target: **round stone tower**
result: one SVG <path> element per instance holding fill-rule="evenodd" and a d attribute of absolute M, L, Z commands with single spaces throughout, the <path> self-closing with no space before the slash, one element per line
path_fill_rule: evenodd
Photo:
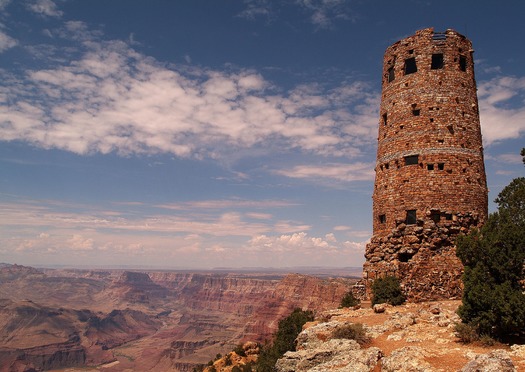
<path fill-rule="evenodd" d="M 373 236 L 365 251 L 364 278 L 369 288 L 372 280 L 392 274 L 399 278 L 409 299 L 416 301 L 459 297 L 461 293 L 461 281 L 462 265 L 456 256 L 454 242 L 457 235 L 483 224 L 487 216 L 487 190 L 471 42 L 462 35 L 452 30 L 436 33 L 429 27 L 395 43 L 386 50 L 384 57 L 375 183 L 373 197 Z"/>

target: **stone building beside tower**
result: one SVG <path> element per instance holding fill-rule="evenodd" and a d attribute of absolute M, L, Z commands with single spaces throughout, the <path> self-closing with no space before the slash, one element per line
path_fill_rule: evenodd
<path fill-rule="evenodd" d="M 467 232 L 474 227 L 480 227 L 487 219 L 487 190 L 474 68 L 472 43 L 465 37 L 453 30 L 438 33 L 429 27 L 395 43 L 387 49 L 384 56 L 375 182 L 373 196 L 373 235 L 365 253 L 364 279 L 368 289 L 375 278 L 393 275 L 399 278 L 410 300 L 414 301 L 459 298 L 461 294 L 461 280 L 462 266 L 455 254 L 455 239 L 458 234 Z"/>

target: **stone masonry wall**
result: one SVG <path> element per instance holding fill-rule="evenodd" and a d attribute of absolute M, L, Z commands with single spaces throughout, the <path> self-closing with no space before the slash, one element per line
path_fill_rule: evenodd
<path fill-rule="evenodd" d="M 364 277 L 369 286 L 375 278 L 391 274 L 398 275 L 410 299 L 438 299 L 456 297 L 461 293 L 460 285 L 461 265 L 455 254 L 454 240 L 458 234 L 482 225 L 487 216 L 487 191 L 471 41 L 451 29 L 437 34 L 431 27 L 395 43 L 386 50 L 384 58 L 375 182 L 373 198 L 373 236 L 365 254 Z"/>

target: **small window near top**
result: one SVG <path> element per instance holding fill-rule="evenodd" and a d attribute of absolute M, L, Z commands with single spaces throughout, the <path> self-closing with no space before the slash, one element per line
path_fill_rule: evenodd
<path fill-rule="evenodd" d="M 444 67 L 444 63 L 443 54 L 432 54 L 431 67 L 431 69 L 441 69 Z"/>
<path fill-rule="evenodd" d="M 467 60 L 465 56 L 461 55 L 460 54 L 459 61 L 459 66 L 461 71 L 465 72 L 467 68 Z"/>
<path fill-rule="evenodd" d="M 413 117 L 414 116 L 420 116 L 420 109 L 416 109 L 412 110 Z"/>
<path fill-rule="evenodd" d="M 405 75 L 411 74 L 417 72 L 417 68 L 416 61 L 415 57 L 412 57 L 405 60 L 405 70 L 404 68 Z"/>
<path fill-rule="evenodd" d="M 418 164 L 418 155 L 409 155 L 411 156 L 406 156 L 404 157 L 405 161 L 405 165 L 413 165 Z"/>
<path fill-rule="evenodd" d="M 385 214 L 381 214 L 380 216 L 379 214 L 379 222 L 382 224 L 386 223 L 386 216 Z"/>
<path fill-rule="evenodd" d="M 416 210 L 407 210 L 406 213 L 406 224 L 416 224 L 417 221 Z"/>
<path fill-rule="evenodd" d="M 448 220 L 452 220 L 453 219 L 452 214 L 445 214 L 445 219 Z"/>
<path fill-rule="evenodd" d="M 387 125 L 387 113 L 384 113 L 382 116 L 384 125 Z"/>
<path fill-rule="evenodd" d="M 438 170 L 444 170 L 444 163 L 438 163 Z"/>
<path fill-rule="evenodd" d="M 389 163 L 385 163 L 385 169 L 389 169 Z"/>
<path fill-rule="evenodd" d="M 393 66 L 388 69 L 388 82 L 392 82 L 395 78 L 394 66 L 393 68 Z"/>
<path fill-rule="evenodd" d="M 434 170 L 434 164 L 427 164 L 427 170 L 431 171 Z"/>

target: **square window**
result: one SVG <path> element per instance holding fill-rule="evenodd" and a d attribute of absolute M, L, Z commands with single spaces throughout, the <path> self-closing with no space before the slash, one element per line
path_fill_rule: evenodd
<path fill-rule="evenodd" d="M 415 57 L 412 57 L 405 60 L 405 70 L 404 68 L 405 75 L 411 74 L 417 72 L 417 68 L 416 61 Z"/>
<path fill-rule="evenodd" d="M 443 54 L 439 53 L 441 54 L 432 54 L 431 67 L 431 69 L 441 69 L 444 67 L 444 63 Z"/>
<path fill-rule="evenodd" d="M 444 163 L 438 163 L 438 170 L 444 170 Z"/>
<path fill-rule="evenodd" d="M 430 217 L 434 222 L 438 223 L 440 221 L 441 215 L 439 211 L 431 211 Z"/>
<path fill-rule="evenodd" d="M 420 116 L 420 109 L 416 109 L 412 110 L 413 117 L 414 116 Z"/>
<path fill-rule="evenodd" d="M 431 171 L 434 170 L 434 164 L 427 164 L 427 170 Z"/>
<path fill-rule="evenodd" d="M 418 155 L 409 155 L 411 156 L 406 156 L 404 157 L 405 161 L 405 165 L 413 165 L 418 164 Z"/>
<path fill-rule="evenodd" d="M 406 213 L 406 224 L 416 224 L 417 221 L 416 210 L 407 210 Z"/>

